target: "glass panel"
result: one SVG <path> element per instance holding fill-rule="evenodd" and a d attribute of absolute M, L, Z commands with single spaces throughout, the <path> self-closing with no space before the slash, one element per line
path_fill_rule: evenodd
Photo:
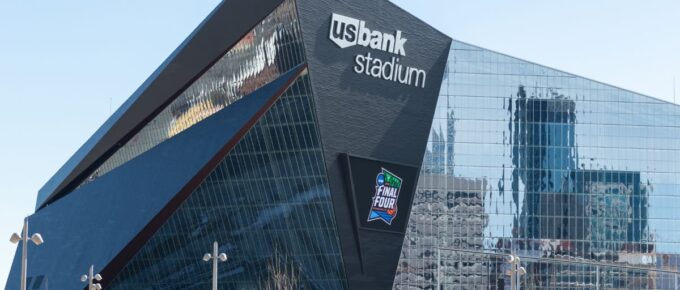
<path fill-rule="evenodd" d="M 599 289 L 653 289 L 676 289 L 680 260 L 680 117 L 680 108 L 676 105 L 462 43 L 454 40 L 430 136 L 394 288 L 401 289 L 510 289 L 508 254 L 518 255 L 527 272 L 520 280 L 521 289 Z"/>
<path fill-rule="evenodd" d="M 304 62 L 303 50 L 294 1 L 287 0 L 247 34 L 228 52 L 167 107 L 90 175 L 83 185 L 103 175 L 197 123 L 275 79 L 283 73 Z"/>
<path fill-rule="evenodd" d="M 346 289 L 344 272 L 321 147 L 314 114 L 309 80 L 306 74 L 295 82 L 181 206 L 112 282 L 108 289 L 210 289 L 212 264 L 201 261 L 203 254 L 211 251 L 213 240 L 220 242 L 220 251 L 228 255 L 228 261 L 219 265 L 219 289 Z"/>

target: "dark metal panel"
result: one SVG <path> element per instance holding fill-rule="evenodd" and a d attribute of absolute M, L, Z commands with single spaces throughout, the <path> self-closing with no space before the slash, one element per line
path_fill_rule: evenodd
<path fill-rule="evenodd" d="M 51 289 L 77 289 L 83 286 L 78 278 L 93 263 L 105 278 L 104 284 L 114 277 L 117 273 L 175 209 L 240 139 L 305 67 L 299 67 L 230 106 L 98 179 L 81 187 L 56 203 L 44 208 L 30 217 L 29 229 L 31 233 L 40 231 L 46 242 L 39 247 L 30 246 L 29 255 L 29 277 L 44 275 L 48 279 Z M 5 290 L 19 287 L 20 256 L 16 254 Z"/>
<path fill-rule="evenodd" d="M 344 155 L 343 160 L 345 167 L 347 185 L 351 194 L 352 201 L 357 230 L 368 230 L 403 234 L 405 232 L 415 189 L 420 169 L 416 167 L 360 157 L 351 155 Z"/>
<path fill-rule="evenodd" d="M 422 162 L 448 55 L 451 39 L 387 1 L 343 0 L 298 0 L 298 7 L 317 110 L 326 163 L 348 282 L 351 289 L 391 289 L 404 237 L 403 233 L 360 230 L 356 234 L 353 228 L 352 201 L 346 183 L 346 173 L 340 156 L 345 153 L 376 159 L 383 162 L 404 164 L 419 168 Z M 381 59 L 381 70 L 386 62 L 400 63 L 404 67 L 420 68 L 427 74 L 424 89 L 422 82 L 406 81 L 402 83 L 390 78 L 387 70 L 365 74 L 368 57 Z M 392 43 L 384 41 L 365 46 L 356 41 L 362 28 L 371 30 L 375 38 L 391 39 Z M 334 36 L 331 26 L 334 12 L 340 21 Z M 398 40 L 402 40 L 403 50 L 399 47 Z"/>
<path fill-rule="evenodd" d="M 420 168 L 412 166 L 359 157 L 345 154 L 342 157 L 345 168 L 345 177 L 350 196 L 349 208 L 354 218 L 353 225 L 357 255 L 362 274 L 367 272 L 367 264 L 376 262 L 367 259 L 364 253 L 369 253 L 371 257 L 381 257 L 380 262 L 388 265 L 399 259 L 399 255 L 394 255 L 395 248 L 381 246 L 383 242 L 378 242 L 370 237 L 374 236 L 398 239 L 403 239 L 410 213 Z"/>
<path fill-rule="evenodd" d="M 232 0 L 222 2 L 204 21 L 142 85 L 57 172 L 39 191 L 36 208 L 41 207 L 71 190 L 97 166 L 120 147 L 190 84 L 196 78 L 239 40 L 254 26 L 278 6 L 283 0 L 259 0 L 245 1 Z"/>

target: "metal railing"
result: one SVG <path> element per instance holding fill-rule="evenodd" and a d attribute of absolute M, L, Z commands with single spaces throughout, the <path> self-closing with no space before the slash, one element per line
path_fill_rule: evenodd
<path fill-rule="evenodd" d="M 539 263 L 544 263 L 548 264 L 569 266 L 580 265 L 591 266 L 595 268 L 595 285 L 596 289 L 600 289 L 600 284 L 601 268 L 634 271 L 645 271 L 657 273 L 662 273 L 674 277 L 672 289 L 679 290 L 678 278 L 680 278 L 680 271 L 654 267 L 645 267 L 621 264 L 619 263 L 605 262 L 575 258 L 543 257 L 534 256 L 515 253 L 490 251 L 458 248 L 436 247 L 437 253 L 437 259 L 441 261 L 441 252 L 446 251 L 479 255 L 494 256 L 498 257 L 505 263 L 511 266 L 511 273 L 503 273 L 503 275 L 510 276 L 511 286 L 511 290 L 520 289 L 519 276 L 514 272 L 521 268 L 513 263 L 513 257 L 520 258 L 522 262 Z"/>

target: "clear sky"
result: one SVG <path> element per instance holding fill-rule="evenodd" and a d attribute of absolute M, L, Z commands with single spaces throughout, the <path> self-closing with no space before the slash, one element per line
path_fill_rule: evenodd
<path fill-rule="evenodd" d="M 131 93 L 143 82 L 220 1 L 216 0 L 186 1 L 177 0 L 111 1 L 69 0 L 56 1 L 9 0 L 0 2 L 0 146 L 0 238 L 20 230 L 23 217 L 33 211 L 37 191 Z M 529 0 L 395 0 L 396 3 L 456 39 L 673 102 L 673 76 L 678 78 L 678 103 L 680 98 L 680 0 L 641 1 L 637 0 L 559 0 L 551 1 Z M 4 287 L 15 246 L 0 239 L 0 287 Z"/>

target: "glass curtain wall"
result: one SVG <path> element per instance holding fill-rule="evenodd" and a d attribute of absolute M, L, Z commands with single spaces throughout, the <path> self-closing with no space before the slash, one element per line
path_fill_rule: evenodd
<path fill-rule="evenodd" d="M 211 251 L 213 240 L 220 243 L 219 251 L 227 254 L 228 262 L 219 264 L 219 289 L 346 289 L 342 260 L 321 146 L 314 113 L 309 79 L 305 72 L 286 92 L 221 162 L 218 166 L 164 224 L 118 275 L 106 289 L 161 289 L 168 290 L 209 289 L 212 275 L 212 264 L 202 261 L 203 254 Z"/>
<path fill-rule="evenodd" d="M 394 289 L 510 289 L 508 253 L 519 256 L 527 272 L 520 280 L 522 289 L 676 289 L 680 256 L 680 106 L 490 51 L 454 40 L 451 50 L 408 229 L 395 282 Z"/>

